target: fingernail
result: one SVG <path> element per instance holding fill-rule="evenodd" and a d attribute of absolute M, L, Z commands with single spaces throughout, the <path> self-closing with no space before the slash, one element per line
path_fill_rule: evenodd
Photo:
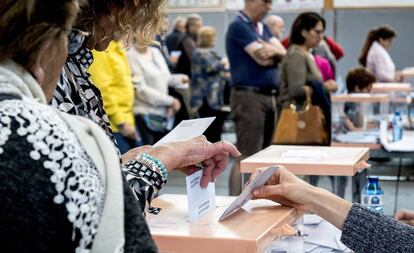
<path fill-rule="evenodd" d="M 259 190 L 255 189 L 254 191 L 253 189 L 253 194 L 256 195 L 260 194 L 259 193 Z"/>

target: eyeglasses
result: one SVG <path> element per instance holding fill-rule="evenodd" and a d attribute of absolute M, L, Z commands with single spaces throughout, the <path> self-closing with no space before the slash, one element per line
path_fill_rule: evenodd
<path fill-rule="evenodd" d="M 73 54 L 77 53 L 82 46 L 83 46 L 86 39 L 90 34 L 91 33 L 87 32 L 74 28 L 72 28 L 68 36 L 68 54 Z"/>
<path fill-rule="evenodd" d="M 318 35 L 323 35 L 324 34 L 324 30 L 311 29 Z"/>

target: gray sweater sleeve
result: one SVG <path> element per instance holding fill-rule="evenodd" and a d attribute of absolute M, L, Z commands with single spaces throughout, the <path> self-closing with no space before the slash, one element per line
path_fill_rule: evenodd
<path fill-rule="evenodd" d="M 287 76 L 288 87 L 289 93 L 291 98 L 295 100 L 297 99 L 302 100 L 306 98 L 306 94 L 304 89 L 307 79 L 307 68 L 306 59 L 304 55 L 298 52 L 292 52 L 285 61 Z"/>
<path fill-rule="evenodd" d="M 358 204 L 354 204 L 351 209 L 345 221 L 342 234 L 341 241 L 352 250 L 356 252 L 362 252 L 366 253 L 371 252 L 379 253 L 398 252 L 414 252 L 414 227 L 401 223 L 393 219 L 364 208 Z"/>

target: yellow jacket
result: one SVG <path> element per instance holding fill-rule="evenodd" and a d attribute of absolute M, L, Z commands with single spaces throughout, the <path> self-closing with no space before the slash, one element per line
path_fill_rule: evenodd
<path fill-rule="evenodd" d="M 92 80 L 101 92 L 103 98 L 104 106 L 114 132 L 119 132 L 119 125 L 126 123 L 135 128 L 134 113 L 133 115 L 134 94 L 134 90 L 131 77 L 131 72 L 123 44 L 117 41 L 112 41 L 109 45 L 108 49 L 104 52 L 92 51 L 94 59 L 93 64 L 88 68 Z"/>

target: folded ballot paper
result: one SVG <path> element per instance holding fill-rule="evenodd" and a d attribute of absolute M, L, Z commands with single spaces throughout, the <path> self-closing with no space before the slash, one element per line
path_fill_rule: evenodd
<path fill-rule="evenodd" d="M 218 221 L 222 221 L 232 215 L 250 200 L 252 196 L 252 191 L 256 188 L 263 186 L 271 177 L 277 170 L 278 168 L 277 166 L 273 166 L 266 169 L 262 171 L 251 181 L 247 184 L 242 192 L 230 205 L 223 213 L 220 217 Z"/>

